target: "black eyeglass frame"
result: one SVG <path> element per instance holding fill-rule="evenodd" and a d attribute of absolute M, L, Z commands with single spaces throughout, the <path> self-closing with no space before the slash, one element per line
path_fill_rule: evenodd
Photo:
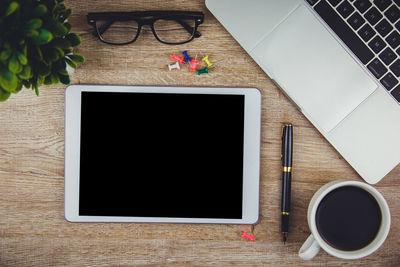
<path fill-rule="evenodd" d="M 197 31 L 198 26 L 204 22 L 204 15 L 202 12 L 188 11 L 137 11 L 135 12 L 91 12 L 87 14 L 87 20 L 88 24 L 94 27 L 94 35 L 98 37 L 101 42 L 113 45 L 125 45 L 130 44 L 136 41 L 140 34 L 142 26 L 146 25 L 150 26 L 154 36 L 159 42 L 171 45 L 175 45 L 187 43 L 201 36 L 201 33 Z M 102 38 L 102 33 L 115 21 L 129 21 L 134 19 L 138 24 L 138 29 L 136 35 L 133 40 L 122 43 L 115 43 L 107 41 Z M 167 42 L 162 40 L 158 37 L 153 25 L 159 19 L 170 20 L 175 20 L 183 26 L 191 35 L 190 39 L 180 42 Z M 109 26 L 107 23 L 103 32 L 99 32 L 99 28 L 95 25 L 97 20 L 103 20 L 110 21 Z M 194 28 L 183 21 L 185 19 L 193 19 L 195 23 Z"/>

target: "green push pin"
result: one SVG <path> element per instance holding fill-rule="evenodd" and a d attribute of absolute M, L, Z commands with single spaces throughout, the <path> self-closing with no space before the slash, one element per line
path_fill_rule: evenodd
<path fill-rule="evenodd" d="M 204 73 L 208 73 L 208 67 L 205 67 L 205 68 L 201 70 L 197 70 L 197 74 L 200 75 Z"/>

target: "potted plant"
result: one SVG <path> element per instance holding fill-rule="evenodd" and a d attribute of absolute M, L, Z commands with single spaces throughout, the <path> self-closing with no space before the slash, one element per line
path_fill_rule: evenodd
<path fill-rule="evenodd" d="M 6 101 L 12 93 L 18 93 L 23 87 L 30 88 L 35 91 L 36 95 L 39 95 L 39 87 L 44 84 L 46 85 L 62 83 L 65 84 L 70 84 L 70 78 L 67 69 L 67 65 L 73 68 L 77 68 L 77 63 L 83 63 L 85 59 L 81 55 L 73 53 L 73 48 L 81 44 L 81 38 L 76 34 L 70 32 L 72 26 L 67 20 L 71 13 L 71 9 L 67 9 L 63 3 L 63 0 L 1 0 L 0 9 L 0 101 Z"/>

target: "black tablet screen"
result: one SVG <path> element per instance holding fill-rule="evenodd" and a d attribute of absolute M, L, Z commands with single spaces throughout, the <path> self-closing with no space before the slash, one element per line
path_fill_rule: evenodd
<path fill-rule="evenodd" d="M 79 215 L 84 216 L 174 217 L 179 218 L 217 218 L 242 219 L 243 163 L 244 95 L 235 95 L 142 93 L 82 92 L 81 115 L 80 185 L 79 190 Z"/>

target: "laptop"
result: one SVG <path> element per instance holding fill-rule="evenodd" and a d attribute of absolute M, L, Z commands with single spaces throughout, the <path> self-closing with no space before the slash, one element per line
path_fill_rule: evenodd
<path fill-rule="evenodd" d="M 206 0 L 206 6 L 266 73 L 297 106 L 307 118 L 363 178 L 367 182 L 373 184 L 378 182 L 400 162 L 400 10 L 400 1 L 378 0 L 373 1 L 363 0 L 344 1 L 340 0 L 254 0 L 250 1 L 234 0 Z"/>

